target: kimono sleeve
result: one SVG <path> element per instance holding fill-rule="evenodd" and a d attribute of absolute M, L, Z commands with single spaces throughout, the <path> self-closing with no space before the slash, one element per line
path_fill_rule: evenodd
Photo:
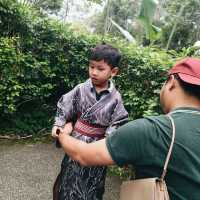
<path fill-rule="evenodd" d="M 116 129 L 120 126 L 128 122 L 128 113 L 124 107 L 123 102 L 121 96 L 120 97 L 119 95 L 118 102 L 115 107 L 114 112 L 112 113 L 110 125 L 109 126 L 106 130 L 106 135 L 108 135 L 112 133 Z"/>
<path fill-rule="evenodd" d="M 80 98 L 79 97 L 79 86 L 76 86 L 74 89 L 62 96 L 59 100 L 57 104 L 57 110 L 55 118 L 55 122 L 54 124 L 55 126 L 59 126 L 61 127 L 65 125 L 67 123 L 65 122 L 73 121 L 77 114 L 78 104 Z"/>

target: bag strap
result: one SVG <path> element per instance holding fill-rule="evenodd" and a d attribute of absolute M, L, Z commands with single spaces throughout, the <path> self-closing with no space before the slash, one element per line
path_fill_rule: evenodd
<path fill-rule="evenodd" d="M 171 155 L 174 142 L 175 138 L 175 126 L 173 118 L 170 116 L 170 114 L 166 115 L 169 119 L 171 123 L 172 127 L 172 140 L 170 146 L 165 162 L 163 170 L 161 177 L 162 182 L 163 181 L 165 177 L 167 170 L 168 163 Z"/>

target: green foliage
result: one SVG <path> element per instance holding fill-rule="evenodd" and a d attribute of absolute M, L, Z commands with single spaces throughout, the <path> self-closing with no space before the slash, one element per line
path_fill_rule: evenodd
<path fill-rule="evenodd" d="M 0 118 L 1 122 L 0 129 L 0 133 L 35 134 L 40 134 L 43 129 L 48 130 L 51 128 L 55 114 L 56 104 L 61 95 L 67 92 L 77 84 L 86 80 L 90 48 L 102 42 L 102 38 L 94 35 L 78 34 L 72 32 L 70 27 L 49 19 L 45 17 L 41 18 L 40 14 L 35 15 L 38 12 L 18 4 L 10 0 L 10 6 L 8 6 L 6 1 L 4 2 L 7 12 L 3 8 L 3 14 L 0 14 L 1 20 L 0 26 L 2 30 L 0 40 Z M 123 55 L 123 59 L 121 63 L 121 72 L 116 80 L 116 84 L 122 94 L 125 106 L 130 114 L 130 120 L 151 114 L 157 114 L 161 112 L 159 105 L 159 90 L 165 78 L 163 72 L 170 66 L 174 58 L 180 56 L 175 52 L 168 54 L 163 51 L 152 47 L 146 48 L 138 47 L 119 40 L 117 37 L 105 38 L 104 42 L 112 44 L 120 49 Z M 11 22 L 13 19 L 17 19 L 18 26 Z M 19 27 L 24 27 L 20 31 Z M 34 13 L 33 17 L 31 13 Z"/>
<path fill-rule="evenodd" d="M 64 0 L 52 0 L 54 1 L 50 0 L 27 0 L 31 2 L 32 2 L 34 6 L 37 6 L 35 7 L 39 9 L 41 8 L 45 10 L 46 11 L 51 12 L 49 13 L 57 12 L 59 11 L 62 5 L 63 1 Z"/>
<path fill-rule="evenodd" d="M 39 131 L 41 128 L 42 120 L 37 121 L 41 115 L 55 112 L 55 105 L 60 95 L 66 92 L 79 82 L 85 81 L 87 74 L 87 70 L 88 62 L 87 57 L 88 51 L 94 44 L 93 39 L 86 41 L 84 36 L 77 36 L 71 32 L 69 28 L 62 25 L 53 20 L 49 20 L 45 17 L 41 18 L 40 15 L 31 15 L 38 12 L 15 2 L 10 0 L 10 5 L 5 1 L 1 8 L 6 7 L 0 15 L 1 19 L 1 30 L 3 30 L 0 40 L 0 116 L 2 123 L 0 129 L 2 130 L 13 131 L 13 127 L 17 124 L 16 132 L 18 133 L 21 126 L 21 133 L 30 133 Z M 33 101 L 39 113 L 38 115 L 31 114 L 29 107 L 32 107 Z M 36 127 L 29 126 L 29 131 L 25 124 L 32 124 Z M 48 109 L 41 109 L 48 103 Z M 15 18 L 19 24 L 12 23 Z M 44 120 L 48 121 L 49 116 L 48 114 Z M 6 124 L 9 118 L 10 125 Z M 19 110 L 23 110 L 22 114 Z M 54 109 L 50 106 L 52 105 Z"/>
<path fill-rule="evenodd" d="M 109 166 L 108 171 L 108 175 L 114 176 L 118 176 L 123 180 L 130 180 L 130 178 L 134 177 L 134 170 L 132 166 L 121 167 L 115 166 Z"/>
<path fill-rule="evenodd" d="M 179 0 L 174 1 L 172 0 L 168 0 L 166 6 L 165 6 L 168 13 L 165 20 L 166 22 L 164 26 L 163 27 L 163 32 L 162 43 L 166 45 L 173 27 L 176 22 L 177 26 L 171 42 L 170 45 L 170 49 L 181 50 L 182 48 L 192 46 L 198 39 L 199 41 L 200 31 L 200 23 L 199 19 L 200 1 L 198 0 L 183 0 L 185 1 Z M 182 6 L 184 6 L 183 14 L 179 17 L 177 16 L 179 12 L 179 11 Z"/>
<path fill-rule="evenodd" d="M 4 0 L 0 1 L 0 36 L 13 37 L 13 36 L 18 37 L 25 39 L 30 37 L 33 36 L 35 30 L 35 26 L 41 22 L 45 23 L 45 19 L 47 19 L 47 16 L 42 13 L 38 10 L 33 8 L 34 7 L 24 5 L 24 4 L 19 3 L 18 4 L 16 0 Z"/>
<path fill-rule="evenodd" d="M 87 0 L 94 3 L 100 4 L 105 0 Z"/>
<path fill-rule="evenodd" d="M 120 0 L 109 0 L 104 8 L 103 12 L 98 15 L 95 15 L 95 17 L 93 17 L 92 23 L 91 23 L 94 28 L 95 26 L 95 32 L 98 33 L 102 34 L 105 32 L 105 28 L 106 28 L 109 33 L 114 36 L 121 36 L 121 34 L 118 29 L 114 26 L 113 27 L 110 21 L 109 22 L 109 18 L 110 18 L 116 22 L 117 24 L 131 33 L 132 29 L 132 28 L 131 24 L 129 24 L 132 19 L 136 16 L 138 7 L 138 1 Z M 108 26 L 106 27 L 105 27 L 105 23 Z"/>
<path fill-rule="evenodd" d="M 143 0 L 141 6 L 141 8 L 140 13 L 138 18 L 141 22 L 143 25 L 145 29 L 146 34 L 146 38 L 150 40 L 150 41 L 154 40 L 158 37 L 157 35 L 159 28 L 155 26 L 152 24 L 158 2 L 157 0 Z"/>
<path fill-rule="evenodd" d="M 173 60 L 171 56 L 160 50 L 152 48 L 133 47 L 127 46 L 129 47 L 125 47 L 120 48 L 123 50 L 123 56 L 122 65 L 123 67 L 122 72 L 117 80 L 117 84 L 120 88 L 123 95 L 124 103 L 130 115 L 131 119 L 135 119 L 147 115 L 154 115 L 162 112 L 159 105 L 159 90 L 166 78 L 165 74 L 166 70 L 171 65 Z"/>

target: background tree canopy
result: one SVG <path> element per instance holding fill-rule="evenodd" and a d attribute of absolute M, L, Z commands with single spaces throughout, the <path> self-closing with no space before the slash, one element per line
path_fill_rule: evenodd
<path fill-rule="evenodd" d="M 164 24 L 163 31 L 163 38 L 162 38 L 164 45 L 168 39 L 174 24 L 176 22 L 178 23 L 169 48 L 179 50 L 184 47 L 188 47 L 193 45 L 196 41 L 200 39 L 200 19 L 199 21 L 200 13 L 200 1 L 198 0 L 183 0 L 170 1 L 168 0 L 165 6 L 166 9 L 168 13 L 165 20 L 167 22 Z M 183 10 L 180 16 L 177 16 L 177 13 L 179 13 L 181 8 L 183 8 Z"/>
<path fill-rule="evenodd" d="M 50 13 L 55 13 L 59 11 L 62 5 L 63 1 L 64 0 L 19 0 L 17 1 L 25 5 L 30 6 L 30 5 L 36 8 L 37 9 L 42 9 Z"/>
<path fill-rule="evenodd" d="M 159 46 L 157 47 L 175 49 L 179 51 L 183 48 L 191 46 L 200 38 L 200 24 L 199 19 L 200 11 L 200 1 L 198 0 L 139 0 L 106 0 L 103 12 L 94 16 L 91 21 L 91 26 L 95 28 L 95 32 L 101 34 L 105 32 L 115 36 L 123 37 L 119 32 L 110 22 L 107 18 L 112 18 L 115 22 L 123 28 L 129 31 L 136 39 L 139 44 L 146 44 L 146 39 L 150 39 L 153 44 Z M 138 19 L 142 19 L 141 21 L 142 23 L 139 22 Z M 156 9 L 154 9 L 154 5 L 156 5 Z M 181 9 L 183 11 L 180 13 Z"/>

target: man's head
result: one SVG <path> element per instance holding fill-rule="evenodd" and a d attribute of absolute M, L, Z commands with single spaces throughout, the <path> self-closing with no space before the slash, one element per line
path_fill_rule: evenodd
<path fill-rule="evenodd" d="M 160 96 L 161 103 L 165 112 L 169 112 L 173 107 L 180 106 L 190 106 L 194 107 L 200 103 L 200 59 L 188 57 L 188 58 L 183 59 L 178 62 L 169 70 L 168 74 L 168 78 L 161 91 Z"/>
<path fill-rule="evenodd" d="M 104 44 L 97 45 L 97 46 L 91 50 L 91 54 L 89 60 L 89 75 L 92 80 L 93 84 L 96 86 L 104 86 L 108 80 L 109 78 L 113 77 L 117 74 L 118 70 L 119 63 L 121 58 L 121 55 L 119 51 L 115 48 L 110 45 Z"/>

